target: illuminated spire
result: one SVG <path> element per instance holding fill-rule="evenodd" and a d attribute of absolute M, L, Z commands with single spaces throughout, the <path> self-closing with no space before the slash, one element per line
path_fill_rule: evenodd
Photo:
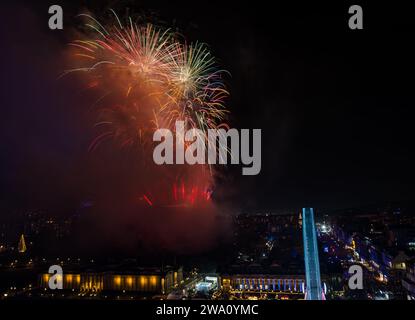
<path fill-rule="evenodd" d="M 314 222 L 314 215 L 313 208 L 303 208 L 302 220 L 303 226 L 303 232 L 304 254 L 306 277 L 306 291 L 305 300 L 323 300 L 324 298 L 322 288 L 321 286 L 320 269 L 317 240 L 315 223 Z"/>
<path fill-rule="evenodd" d="M 19 243 L 18 246 L 18 250 L 21 254 L 22 253 L 26 252 L 27 248 L 25 242 L 24 236 L 23 233 L 20 237 Z"/>

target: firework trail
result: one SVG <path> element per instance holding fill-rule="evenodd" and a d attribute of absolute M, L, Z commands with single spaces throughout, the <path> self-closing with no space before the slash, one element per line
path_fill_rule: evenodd
<path fill-rule="evenodd" d="M 150 144 L 155 129 L 162 127 L 174 130 L 176 121 L 184 121 L 186 130 L 193 128 L 203 130 L 203 140 L 207 141 L 206 130 L 223 127 L 227 112 L 224 103 L 228 93 L 223 82 L 224 71 L 217 68 L 214 58 L 205 44 L 198 43 L 194 44 L 181 43 L 175 34 L 152 25 L 137 25 L 129 18 L 127 23 L 123 24 L 113 10 L 115 23 L 106 27 L 93 17 L 86 14 L 79 15 L 87 20 L 85 26 L 90 31 L 84 39 L 74 41 L 70 44 L 75 50 L 74 54 L 77 59 L 77 67 L 66 71 L 65 74 L 74 72 L 85 73 L 89 81 L 87 87 L 102 90 L 103 94 L 99 101 L 110 104 L 101 108 L 96 125 L 100 132 L 91 144 L 90 150 L 94 150 L 103 140 L 112 139 L 121 147 Z"/>

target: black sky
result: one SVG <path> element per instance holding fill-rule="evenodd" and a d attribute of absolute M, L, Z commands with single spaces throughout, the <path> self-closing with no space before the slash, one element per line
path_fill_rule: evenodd
<path fill-rule="evenodd" d="M 232 75 L 226 80 L 232 95 L 228 101 L 233 128 L 262 128 L 262 170 L 259 176 L 251 177 L 241 176 L 241 168 L 229 168 L 217 184 L 216 198 L 242 207 L 261 210 L 267 208 L 298 208 L 306 205 L 323 208 L 338 208 L 385 201 L 412 200 L 415 189 L 413 127 L 415 56 L 414 43 L 415 23 L 411 9 L 402 2 L 389 5 L 362 4 L 364 12 L 364 30 L 350 30 L 347 23 L 349 3 L 286 4 L 280 1 L 247 3 L 226 1 L 152 1 L 47 1 L 2 3 L 1 35 L 2 39 L 2 127 L 0 131 L 4 150 L 1 163 L 4 205 L 28 207 L 32 206 L 60 208 L 89 196 L 91 185 L 86 188 L 84 179 L 91 171 L 88 162 L 87 146 L 91 138 L 87 120 L 79 105 L 85 102 L 75 93 L 75 83 L 56 84 L 55 78 L 64 67 L 61 56 L 64 46 L 70 39 L 68 31 L 80 22 L 74 16 L 86 8 L 98 14 L 111 7 L 122 13 L 127 6 L 131 12 L 143 13 L 163 24 L 177 27 L 189 41 L 207 42 L 220 63 Z M 52 4 L 61 4 L 64 10 L 64 31 L 52 31 L 47 28 L 48 8 Z"/>

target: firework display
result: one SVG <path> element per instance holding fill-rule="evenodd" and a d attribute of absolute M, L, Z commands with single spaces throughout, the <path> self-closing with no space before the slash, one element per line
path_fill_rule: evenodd
<path fill-rule="evenodd" d="M 94 150 L 103 140 L 112 139 L 121 147 L 144 146 L 148 145 L 155 130 L 159 128 L 169 128 L 173 130 L 176 121 L 184 121 L 186 129 L 199 129 L 206 133 L 208 129 L 224 126 L 227 113 L 224 102 L 228 94 L 223 81 L 224 71 L 217 68 L 214 58 L 205 44 L 201 43 L 189 44 L 180 40 L 177 34 L 150 24 L 138 25 L 129 18 L 127 23 L 122 23 L 120 18 L 112 10 L 114 23 L 106 27 L 88 13 L 79 15 L 86 20 L 87 35 L 82 39 L 73 41 L 70 45 L 73 49 L 77 67 L 67 70 L 65 74 L 76 72 L 85 74 L 88 80 L 88 88 L 101 90 L 99 101 L 100 105 L 96 126 L 99 132 L 91 144 L 90 150 Z"/>

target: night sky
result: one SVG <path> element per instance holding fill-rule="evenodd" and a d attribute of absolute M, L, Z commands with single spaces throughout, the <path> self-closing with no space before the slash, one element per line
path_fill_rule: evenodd
<path fill-rule="evenodd" d="M 88 114 L 85 110 L 86 100 L 73 81 L 56 81 L 57 76 L 65 69 L 63 54 L 66 45 L 71 39 L 71 30 L 81 22 L 74 17 L 86 7 L 98 15 L 110 7 L 122 13 L 127 6 L 133 12 L 144 14 L 161 24 L 177 27 L 188 40 L 207 42 L 220 65 L 231 73 L 226 82 L 231 94 L 227 105 L 231 111 L 230 124 L 236 128 L 262 128 L 262 170 L 259 176 L 242 176 L 240 166 L 224 169 L 217 181 L 215 199 L 220 203 L 231 203 L 236 209 L 257 210 L 291 208 L 306 206 L 331 209 L 394 201 L 412 200 L 415 189 L 413 128 L 415 57 L 414 41 L 415 21 L 411 9 L 395 2 L 387 6 L 362 4 L 364 13 L 364 30 L 349 30 L 348 25 L 348 4 L 282 4 L 288 1 L 258 2 L 200 1 L 37 1 L 35 5 L 18 1 L 2 2 L 0 29 L 2 41 L 1 78 L 2 124 L 0 130 L 2 144 L 1 171 L 4 215 L 16 208 L 41 208 L 45 210 L 62 210 L 94 195 L 93 190 L 118 173 L 117 169 L 105 174 L 100 171 L 117 163 L 119 155 L 107 153 L 102 156 L 100 164 L 93 163 L 87 149 L 92 136 Z M 47 28 L 48 7 L 53 4 L 61 4 L 64 11 L 64 31 L 52 31 Z"/>

